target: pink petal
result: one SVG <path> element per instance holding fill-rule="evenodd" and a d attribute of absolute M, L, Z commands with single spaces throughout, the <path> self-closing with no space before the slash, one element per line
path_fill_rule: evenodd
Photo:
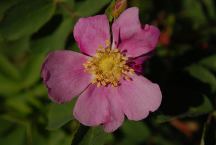
<path fill-rule="evenodd" d="M 108 117 L 109 113 L 109 105 L 108 101 L 106 97 L 107 93 L 107 89 L 104 87 L 96 87 L 95 85 L 91 85 L 79 96 L 74 108 L 74 112 L 73 113 L 75 118 L 80 122 L 85 125 L 90 126 L 95 126 L 104 123 Z"/>
<path fill-rule="evenodd" d="M 136 57 L 147 53 L 151 51 L 156 47 L 160 33 L 159 29 L 157 27 L 150 25 L 145 25 L 145 27 L 129 38 L 127 39 L 123 39 L 121 43 L 120 43 L 118 47 L 123 51 L 125 51 L 127 56 L 130 57 Z"/>
<path fill-rule="evenodd" d="M 116 45 L 118 45 L 119 41 L 119 39 L 124 40 L 128 39 L 129 38 L 135 34 L 136 32 L 141 30 L 141 25 L 139 19 L 139 12 L 138 8 L 134 7 L 133 7 L 125 10 L 113 24 L 112 27 L 113 39 Z"/>
<path fill-rule="evenodd" d="M 109 114 L 110 112 L 108 120 L 105 122 L 103 126 L 105 131 L 108 132 L 112 132 L 119 128 L 122 124 L 124 120 L 124 114 L 123 112 L 120 103 L 121 105 L 121 100 L 119 99 L 121 99 L 118 93 L 116 88 L 110 87 L 110 91 L 108 95 L 107 96 L 109 103 Z"/>
<path fill-rule="evenodd" d="M 143 119 L 147 117 L 150 111 L 152 112 L 156 110 L 157 110 L 161 103 L 162 95 L 160 89 L 158 85 L 151 82 L 145 78 L 141 76 L 135 75 L 133 75 L 132 78 L 134 80 L 130 81 L 122 81 L 122 85 L 120 86 L 119 87 L 119 94 L 121 95 L 122 105 L 123 110 L 127 117 L 131 120 L 139 120 Z"/>
<path fill-rule="evenodd" d="M 79 47 L 81 51 L 82 52 L 92 56 L 96 53 L 96 49 L 98 49 L 100 45 L 104 47 L 105 47 L 105 42 L 106 40 L 110 40 L 110 36 L 109 23 L 107 18 L 106 15 L 99 15 L 95 16 L 86 18 L 80 18 L 76 24 L 74 28 L 74 37 L 77 42 Z"/>
<path fill-rule="evenodd" d="M 50 53 L 47 58 L 43 65 L 41 74 L 44 82 L 48 88 L 49 94 L 50 99 L 58 103 L 63 103 L 71 100 L 72 98 L 80 93 L 89 85 L 91 77 L 89 74 L 84 72 L 84 69 L 83 64 L 88 58 L 87 56 L 71 51 L 56 51 L 51 53 Z"/>

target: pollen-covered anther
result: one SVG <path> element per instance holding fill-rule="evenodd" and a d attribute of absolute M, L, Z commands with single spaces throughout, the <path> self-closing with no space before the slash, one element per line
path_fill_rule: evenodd
<path fill-rule="evenodd" d="M 104 48 L 99 47 L 99 49 L 97 49 L 96 54 L 85 63 L 83 65 L 85 69 L 85 72 L 87 72 L 91 74 L 92 76 L 92 84 L 94 84 L 98 87 L 102 86 L 106 86 L 110 85 L 114 87 L 116 87 L 120 85 L 120 80 L 122 79 L 127 80 L 131 80 L 130 75 L 134 74 L 134 70 L 130 67 L 127 64 L 127 62 L 128 58 L 122 54 L 119 50 L 120 49 L 111 49 L 110 47 Z M 107 44 L 108 46 L 108 41 Z"/>

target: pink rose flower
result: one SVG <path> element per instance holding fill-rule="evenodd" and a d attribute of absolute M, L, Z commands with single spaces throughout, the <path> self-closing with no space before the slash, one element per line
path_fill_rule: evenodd
<path fill-rule="evenodd" d="M 112 25 L 111 32 L 108 20 L 106 15 L 100 15 L 79 19 L 74 28 L 74 37 L 82 53 L 67 51 L 68 50 L 51 52 L 44 63 L 41 74 L 44 82 L 48 89 L 50 99 L 58 103 L 64 103 L 69 101 L 76 96 L 79 96 L 75 105 L 73 112 L 75 118 L 84 125 L 91 126 L 103 125 L 105 132 L 113 132 L 122 125 L 125 114 L 129 120 L 140 120 L 146 118 L 150 112 L 155 111 L 161 104 L 162 95 L 159 86 L 153 83 L 139 74 L 138 70 L 134 66 L 140 65 L 148 56 L 144 55 L 154 50 L 157 43 L 160 32 L 156 27 L 149 25 L 141 26 L 138 14 L 138 8 L 134 7 L 126 10 L 119 17 Z"/>

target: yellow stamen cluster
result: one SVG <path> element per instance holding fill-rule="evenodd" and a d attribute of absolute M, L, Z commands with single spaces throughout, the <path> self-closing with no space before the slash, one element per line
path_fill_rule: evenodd
<path fill-rule="evenodd" d="M 120 83 L 119 82 L 121 78 L 125 79 L 126 80 L 131 80 L 130 76 L 129 75 L 134 73 L 134 70 L 131 68 L 126 64 L 128 59 L 126 56 L 122 55 L 120 51 L 117 49 L 111 49 L 110 47 L 104 48 L 100 47 L 97 51 L 95 56 L 89 59 L 87 62 L 83 64 L 85 68 L 85 71 L 93 75 L 92 83 L 97 85 L 98 87 L 112 85 L 113 87 L 117 87 Z"/>

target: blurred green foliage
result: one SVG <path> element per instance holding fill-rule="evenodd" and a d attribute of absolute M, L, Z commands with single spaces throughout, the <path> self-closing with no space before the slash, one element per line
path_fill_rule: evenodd
<path fill-rule="evenodd" d="M 158 112 L 151 115 L 146 120 L 138 122 L 125 121 L 122 127 L 113 134 L 107 134 L 99 127 L 88 128 L 81 125 L 73 118 L 72 111 L 75 101 L 73 99 L 70 103 L 60 105 L 52 103 L 48 98 L 47 91 L 40 78 L 40 72 L 41 66 L 48 52 L 61 49 L 66 49 L 79 51 L 72 36 L 73 26 L 79 18 L 104 13 L 106 8 L 110 8 L 106 11 L 111 22 L 112 18 L 111 14 L 114 1 L 106 0 L 0 0 L 0 109 L 0 145 L 7 145 L 112 145 L 139 145 L 143 144 L 160 145 L 174 145 L 187 144 L 193 145 L 197 144 L 208 145 L 214 144 L 215 130 L 214 126 L 216 118 L 215 112 L 216 82 L 216 43 L 216 2 L 213 0 L 185 0 L 179 1 L 163 0 L 159 1 L 155 0 L 128 0 L 128 7 L 137 6 L 140 10 L 140 18 L 143 23 L 150 23 L 158 26 L 161 30 L 161 36 L 159 41 L 159 45 L 154 56 L 150 62 L 146 63 L 144 71 L 146 75 L 156 82 L 160 84 L 163 94 L 163 100 L 162 105 Z M 198 125 L 193 137 L 189 137 L 176 126 L 171 123 L 173 119 L 178 119 L 183 122 L 192 121 Z M 181 108 L 177 108 L 179 102 Z M 176 102 L 172 100 L 181 100 Z"/>

